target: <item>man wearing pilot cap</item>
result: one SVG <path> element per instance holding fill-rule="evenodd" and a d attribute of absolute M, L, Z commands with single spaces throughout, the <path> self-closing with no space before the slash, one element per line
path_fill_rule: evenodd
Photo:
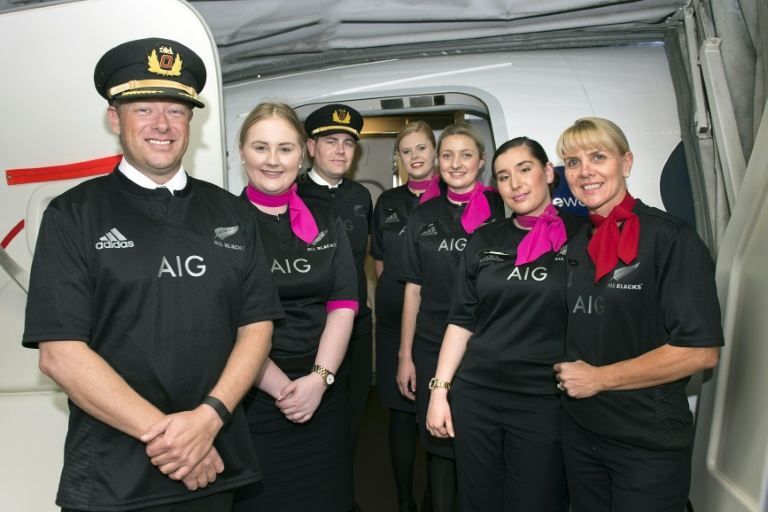
<path fill-rule="evenodd" d="M 192 50 L 174 40 L 155 38 L 127 42 L 107 51 L 95 66 L 95 88 L 108 102 L 107 117 L 123 148 L 123 159 L 111 174 L 84 182 L 51 201 L 43 217 L 32 266 L 23 346 L 40 349 L 40 369 L 58 383 L 69 397 L 70 418 L 57 503 L 66 511 L 155 511 L 164 510 L 185 511 L 230 510 L 233 489 L 261 479 L 240 400 L 263 365 L 269 349 L 273 319 L 283 317 L 248 206 L 220 188 L 187 175 L 181 161 L 187 148 L 193 107 L 205 107 L 199 96 L 207 78 L 204 63 Z"/>
<path fill-rule="evenodd" d="M 352 441 L 354 446 L 359 433 L 369 394 L 372 369 L 372 322 L 371 311 L 367 304 L 367 281 L 365 271 L 365 262 L 373 210 L 371 197 L 366 187 L 350 179 L 347 174 L 351 169 L 364 121 L 363 117 L 356 109 L 344 104 L 330 104 L 319 108 L 309 114 L 304 123 L 308 138 L 307 149 L 312 159 L 312 168 L 298 178 L 298 193 L 308 205 L 325 205 L 341 218 L 344 223 L 354 256 L 360 309 L 356 317 L 345 360 L 340 371 L 340 383 L 345 383 L 350 400 Z"/>

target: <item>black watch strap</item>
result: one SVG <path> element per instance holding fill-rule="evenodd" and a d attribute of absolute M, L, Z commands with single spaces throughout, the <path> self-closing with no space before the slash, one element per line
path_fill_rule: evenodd
<path fill-rule="evenodd" d="M 201 404 L 206 404 L 212 407 L 216 412 L 219 416 L 223 423 L 223 426 L 226 426 L 230 423 L 232 415 L 223 402 L 217 398 L 209 395 L 204 398 Z"/>

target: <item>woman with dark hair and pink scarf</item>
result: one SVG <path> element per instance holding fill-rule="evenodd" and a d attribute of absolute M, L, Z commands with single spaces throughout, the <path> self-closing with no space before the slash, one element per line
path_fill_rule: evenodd
<path fill-rule="evenodd" d="M 568 511 L 568 497 L 561 447 L 562 406 L 551 365 L 563 360 L 567 313 L 565 305 L 565 258 L 568 234 L 584 221 L 561 213 L 551 203 L 551 195 L 558 178 L 540 143 L 522 136 L 503 144 L 495 153 L 492 164 L 501 197 L 513 214 L 507 220 L 483 227 L 474 234 L 462 256 L 451 310 L 435 375 L 426 426 L 435 437 L 454 440 L 457 465 L 460 509 L 518 512 Z"/>

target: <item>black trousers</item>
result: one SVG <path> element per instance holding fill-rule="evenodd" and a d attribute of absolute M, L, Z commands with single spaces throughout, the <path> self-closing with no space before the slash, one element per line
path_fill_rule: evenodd
<path fill-rule="evenodd" d="M 145 508 L 133 509 L 130 512 L 226 512 L 230 511 L 232 506 L 233 496 L 233 492 L 223 492 L 204 497 L 173 504 Z M 61 512 L 83 512 L 73 509 L 65 509 Z"/>
<path fill-rule="evenodd" d="M 685 510 L 690 486 L 691 460 L 691 447 L 681 450 L 654 450 L 631 445 L 601 436 L 585 429 L 565 414 L 563 433 L 563 449 L 573 512 L 680 512 Z"/>
<path fill-rule="evenodd" d="M 560 431 L 563 413 L 559 395 L 531 395 L 500 391 L 472 385 L 456 379 L 450 392 L 452 417 L 455 430 L 454 446 L 457 464 L 459 507 L 462 512 L 506 511 L 511 512 L 566 512 L 568 508 L 568 496 L 562 454 Z"/>

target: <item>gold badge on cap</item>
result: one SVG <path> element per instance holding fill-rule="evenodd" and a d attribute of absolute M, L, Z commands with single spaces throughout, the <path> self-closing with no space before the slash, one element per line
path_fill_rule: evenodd
<path fill-rule="evenodd" d="M 175 56 L 171 47 L 161 45 L 158 49 L 160 54 L 159 58 L 156 49 L 153 49 L 151 54 L 148 57 L 148 71 L 162 76 L 181 76 L 183 62 L 180 55 L 176 52 Z"/>
<path fill-rule="evenodd" d="M 351 114 L 347 110 L 343 109 L 338 109 L 333 112 L 332 116 L 332 120 L 337 123 L 344 124 L 350 124 L 351 120 Z"/>

